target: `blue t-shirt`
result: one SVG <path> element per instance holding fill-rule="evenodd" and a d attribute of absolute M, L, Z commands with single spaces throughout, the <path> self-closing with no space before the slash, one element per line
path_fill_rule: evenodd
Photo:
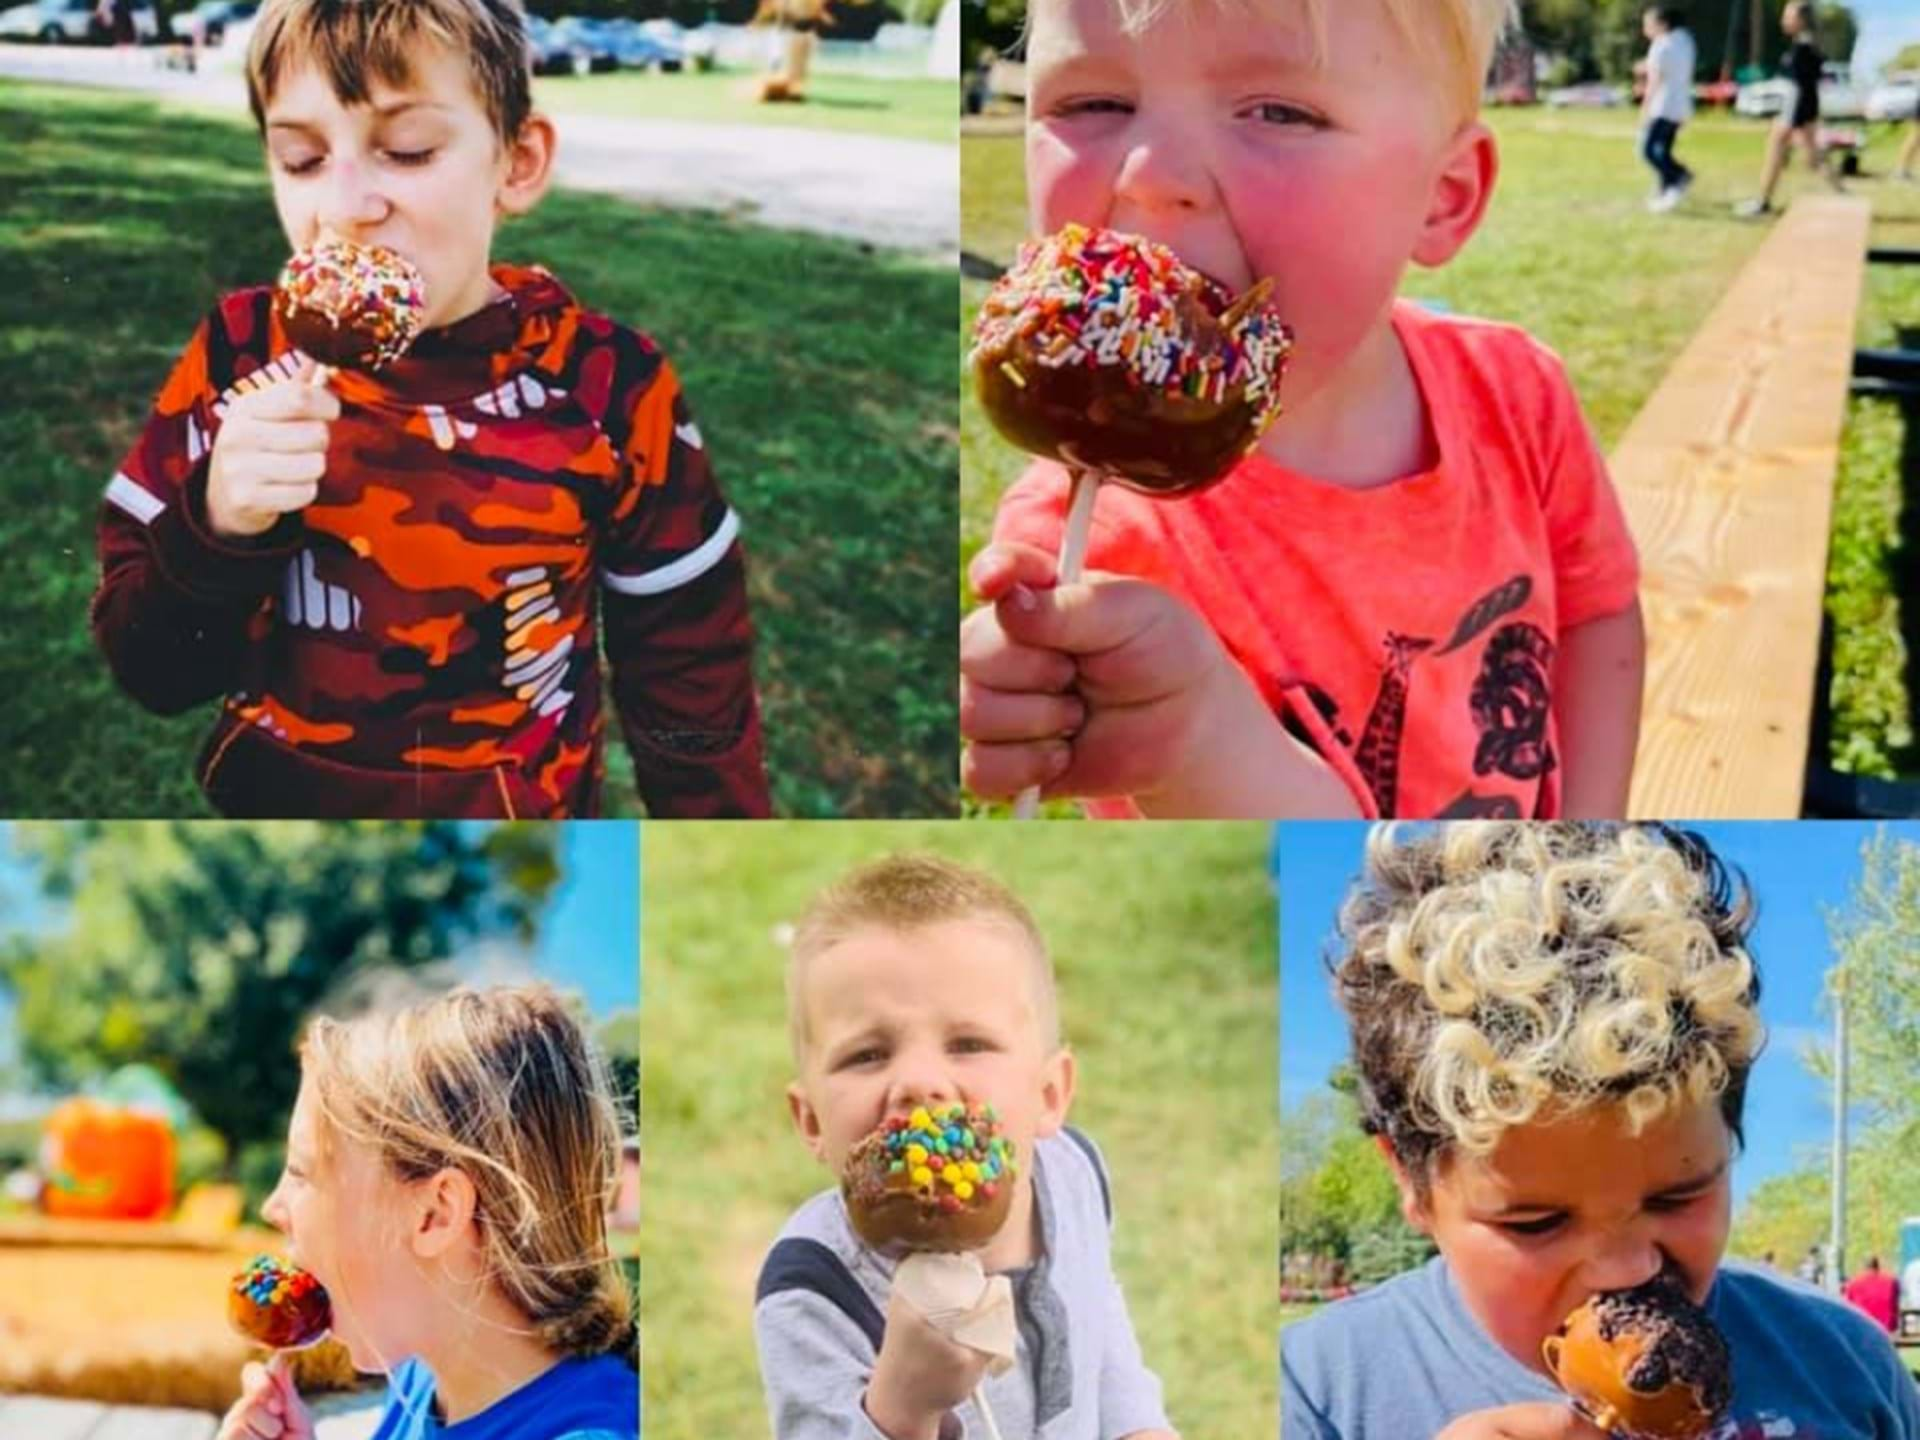
<path fill-rule="evenodd" d="M 1443 1258 L 1323 1310 L 1283 1331 L 1282 1432 L 1286 1440 L 1428 1440 L 1456 1418 L 1479 1410 L 1537 1400 L 1565 1400 L 1549 1379 L 1517 1362 L 1490 1338 L 1468 1312 Z M 1840 1300 L 1764 1269 L 1732 1261 L 1719 1269 L 1705 1307 L 1725 1335 L 1733 1357 L 1733 1410 L 1709 1440 L 1920 1440 L 1920 1389 L 1897 1357 L 1886 1334 L 1871 1319 Z"/>
<path fill-rule="evenodd" d="M 448 1426 L 434 1416 L 435 1381 L 429 1369 L 416 1358 L 403 1362 L 391 1373 L 389 1399 L 371 1440 L 601 1440 L 638 1440 L 640 1404 L 637 1373 L 618 1357 L 602 1356 L 591 1359 L 568 1358 L 473 1417 Z"/>

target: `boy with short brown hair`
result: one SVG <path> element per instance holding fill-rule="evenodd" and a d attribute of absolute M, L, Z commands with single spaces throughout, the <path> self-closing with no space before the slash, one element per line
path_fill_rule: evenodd
<path fill-rule="evenodd" d="M 118 680 L 144 706 L 169 715 L 225 697 L 197 769 L 215 808 L 240 816 L 570 816 L 596 813 L 604 758 L 600 628 L 641 793 L 652 815 L 759 815 L 768 811 L 738 521 L 712 479 L 702 438 L 672 367 L 649 339 L 581 306 L 545 269 L 489 263 L 497 221 L 532 210 L 550 182 L 555 130 L 532 106 L 524 16 L 516 0 L 268 0 L 255 26 L 247 73 L 282 228 L 295 251 L 324 238 L 386 246 L 411 261 L 426 283 L 425 329 L 408 354 L 375 375 L 346 370 L 317 385 L 312 361 L 289 345 L 266 285 L 228 295 L 201 324 L 105 498 L 92 626 Z"/>

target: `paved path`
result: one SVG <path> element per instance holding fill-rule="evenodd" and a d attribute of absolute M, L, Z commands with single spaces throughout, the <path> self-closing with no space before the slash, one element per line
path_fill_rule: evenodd
<path fill-rule="evenodd" d="M 205 1411 L 104 1405 L 95 1402 L 0 1394 L 0 1440 L 211 1440 L 217 1429 L 217 1419 Z M 322 1406 L 316 1421 L 317 1440 L 363 1440 L 374 1432 L 380 1412 L 380 1401 L 375 1397 Z"/>
<path fill-rule="evenodd" d="M 623 118 L 562 112 L 554 117 L 561 136 L 556 171 L 560 184 L 650 203 L 724 211 L 771 226 L 832 235 L 949 259 L 959 251 L 958 146 L 803 128 Z M 0 45 L 0 76 L 127 89 L 216 110 L 245 113 L 245 90 L 239 75 L 226 66 L 204 66 L 198 75 L 162 68 L 153 49 L 122 52 L 81 47 Z"/>

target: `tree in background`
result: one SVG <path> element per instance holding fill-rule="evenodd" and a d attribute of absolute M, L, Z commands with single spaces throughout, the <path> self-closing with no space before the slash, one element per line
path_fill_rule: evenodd
<path fill-rule="evenodd" d="M 1027 0 L 962 0 L 962 65 L 970 65 L 983 46 L 989 46 L 1003 55 L 1010 55 L 1018 50 L 1025 29 Z"/>
<path fill-rule="evenodd" d="M 324 997 L 355 975 L 378 967 L 413 968 L 449 958 L 463 945 L 488 938 L 529 937 L 558 872 L 551 827 L 426 823 L 94 824 L 17 826 L 17 847 L 35 866 L 42 895 L 67 907 L 65 932 L 14 937 L 0 953 L 0 983 L 14 994 L 22 1062 L 41 1082 L 69 1086 L 136 1059 L 158 1069 L 224 1144 L 229 1174 L 250 1142 L 279 1140 L 299 1084 L 294 1049 L 299 1027 Z"/>
<path fill-rule="evenodd" d="M 1407 1224 L 1401 1213 L 1398 1189 L 1374 1139 L 1361 1131 L 1351 1069 L 1343 1063 L 1331 1076 L 1332 1095 L 1311 1095 L 1282 1120 L 1280 1227 L 1280 1255 L 1339 1262 L 1350 1280 L 1373 1284 L 1423 1262 L 1435 1252 L 1430 1241 Z"/>
<path fill-rule="evenodd" d="M 1861 1119 L 1850 1140 L 1848 1159 L 1848 1267 L 1870 1253 L 1897 1256 L 1900 1220 L 1920 1209 L 1920 970 L 1912 958 L 1920 946 L 1920 847 L 1892 839 L 1882 830 L 1861 847 L 1861 869 L 1846 903 L 1826 917 L 1837 962 L 1827 977 L 1830 996 L 1842 972 L 1848 997 L 1849 1099 Z M 1801 1169 L 1759 1186 L 1744 1207 L 1734 1235 L 1734 1249 L 1752 1258 L 1771 1248 L 1786 1266 L 1828 1237 L 1830 1196 L 1827 1154 L 1815 1152 Z M 1800 1061 L 1816 1079 L 1831 1082 L 1834 1056 L 1824 1043 L 1803 1050 Z"/>

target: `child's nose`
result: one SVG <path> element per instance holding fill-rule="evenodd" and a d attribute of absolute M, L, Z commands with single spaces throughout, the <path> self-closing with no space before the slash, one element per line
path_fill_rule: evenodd
<path fill-rule="evenodd" d="M 895 1072 L 889 1087 L 887 1106 L 889 1112 L 908 1111 L 917 1106 L 943 1104 L 958 1099 L 957 1088 L 941 1067 L 922 1064 L 904 1066 Z"/>
<path fill-rule="evenodd" d="M 372 168 L 349 156 L 342 156 L 335 161 L 319 218 L 321 227 L 345 239 L 361 239 L 366 230 L 385 219 L 389 207 L 379 188 L 377 175 Z"/>
<path fill-rule="evenodd" d="M 1590 1259 L 1584 1279 L 1594 1291 L 1608 1291 L 1629 1289 L 1653 1279 L 1665 1266 L 1664 1256 L 1657 1246 L 1644 1237 L 1622 1236 L 1603 1244 Z"/>
<path fill-rule="evenodd" d="M 1141 130 L 1124 157 L 1114 185 L 1115 209 L 1131 209 L 1148 214 L 1204 209 L 1213 191 L 1213 184 L 1195 139 L 1167 126 Z M 1122 221 L 1116 218 L 1112 223 L 1124 225 Z"/>

